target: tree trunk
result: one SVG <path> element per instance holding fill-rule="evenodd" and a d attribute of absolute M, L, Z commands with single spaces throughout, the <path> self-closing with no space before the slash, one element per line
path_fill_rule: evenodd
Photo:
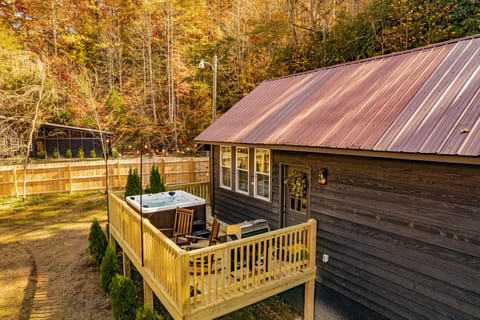
<path fill-rule="evenodd" d="M 30 127 L 27 144 L 23 166 L 23 187 L 22 198 L 24 202 L 26 199 L 26 192 L 27 172 L 29 159 L 30 155 L 30 151 L 33 143 L 34 132 L 35 132 L 40 111 L 40 106 L 42 101 L 44 97 L 45 85 L 46 76 L 46 72 L 42 63 L 38 58 L 37 63 L 39 67 L 40 72 L 39 76 L 41 77 L 41 82 L 40 87 L 38 93 L 38 100 L 36 101 L 35 108 L 34 117 L 30 123 Z"/>

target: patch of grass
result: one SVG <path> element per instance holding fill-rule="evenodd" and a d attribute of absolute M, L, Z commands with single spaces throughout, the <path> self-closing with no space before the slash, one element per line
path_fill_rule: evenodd
<path fill-rule="evenodd" d="M 94 192 L 89 192 L 65 194 L 51 194 L 30 196 L 24 201 L 20 198 L 0 198 L 0 230 L 5 229 L 15 230 L 15 232 L 22 232 L 60 224 L 91 221 L 93 216 L 106 216 L 106 197 L 104 193 L 96 191 Z"/>

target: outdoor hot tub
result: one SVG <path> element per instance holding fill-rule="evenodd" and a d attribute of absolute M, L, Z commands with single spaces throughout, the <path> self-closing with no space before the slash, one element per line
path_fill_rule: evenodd
<path fill-rule="evenodd" d="M 175 213 L 177 207 L 194 209 L 194 221 L 206 221 L 205 207 L 206 205 L 205 199 L 196 196 L 181 190 L 176 190 L 174 191 L 164 192 L 153 194 L 145 194 L 141 196 L 142 210 L 140 210 L 140 195 L 126 197 L 126 201 L 135 209 L 142 214 L 144 218 L 148 218 L 152 224 L 168 236 L 171 236 L 171 229 L 173 228 Z"/>

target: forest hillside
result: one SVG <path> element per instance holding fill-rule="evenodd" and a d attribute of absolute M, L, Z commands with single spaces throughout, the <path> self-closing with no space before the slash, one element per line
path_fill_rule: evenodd
<path fill-rule="evenodd" d="M 193 138 L 212 122 L 212 104 L 215 99 L 217 118 L 264 80 L 331 65 L 404 50 L 478 33 L 480 29 L 480 0 L 436 0 L 422 1 L 390 0 L 105 0 L 0 0 L 0 137 L 15 131 L 24 135 L 25 140 L 40 123 L 49 122 L 114 132 L 114 143 L 121 151 L 131 145 L 146 145 L 153 149 L 183 149 L 191 146 Z M 216 83 L 216 96 L 212 94 Z M 203 68 L 198 67 L 203 58 Z"/>

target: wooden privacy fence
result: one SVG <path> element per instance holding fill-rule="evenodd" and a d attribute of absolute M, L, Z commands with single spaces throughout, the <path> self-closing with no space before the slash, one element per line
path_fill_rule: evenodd
<path fill-rule="evenodd" d="M 145 292 L 153 291 L 174 319 L 212 319 L 239 309 L 299 285 L 305 284 L 305 319 L 313 319 L 313 301 L 316 264 L 316 222 L 312 219 L 305 223 L 238 240 L 230 241 L 196 250 L 186 251 L 180 248 L 150 223 L 148 219 L 143 219 L 142 228 L 140 215 L 118 196 L 111 192 L 109 194 L 110 212 L 110 233 L 122 248 L 124 253 L 137 269 L 143 275 Z M 145 297 L 146 301 L 153 300 Z"/>
<path fill-rule="evenodd" d="M 56 193 L 95 190 L 106 190 L 106 170 L 108 166 L 108 179 L 109 188 L 116 189 L 125 187 L 128 175 L 130 169 L 137 169 L 138 173 L 142 172 L 142 183 L 145 188 L 149 183 L 149 178 L 152 165 L 157 166 L 162 179 L 166 185 L 177 184 L 187 184 L 205 182 L 209 182 L 209 161 L 207 157 L 196 158 L 160 157 L 143 157 L 142 162 L 142 170 L 140 170 L 140 158 L 109 160 L 107 165 L 104 160 L 63 162 L 35 163 L 29 164 L 26 173 L 26 195 L 49 193 Z M 18 196 L 23 194 L 23 187 L 24 173 L 22 165 L 0 167 L 0 197 L 9 196 Z"/>

